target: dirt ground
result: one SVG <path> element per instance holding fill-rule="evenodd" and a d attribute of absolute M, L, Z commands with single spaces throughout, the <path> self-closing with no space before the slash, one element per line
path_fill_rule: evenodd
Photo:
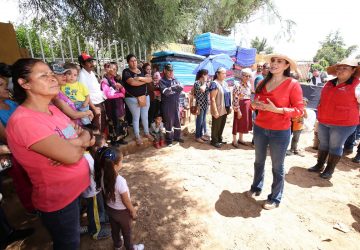
<path fill-rule="evenodd" d="M 147 250 L 200 249 L 222 249 L 226 250 L 249 249 L 360 249 L 360 180 L 359 165 L 351 162 L 350 158 L 355 154 L 342 158 L 331 181 L 322 180 L 317 174 L 310 173 L 305 169 L 315 164 L 316 151 L 311 149 L 313 133 L 306 133 L 301 136 L 300 148 L 304 149 L 305 157 L 293 156 L 287 157 L 285 163 L 287 173 L 283 199 L 279 208 L 269 211 L 263 210 L 261 206 L 269 193 L 272 179 L 270 157 L 267 158 L 266 167 L 265 185 L 261 196 L 255 200 L 246 197 L 245 193 L 251 186 L 253 175 L 254 150 L 250 147 L 242 146 L 238 150 L 228 144 L 219 150 L 209 145 L 196 143 L 193 139 L 193 125 L 189 125 L 189 134 L 185 136 L 185 143 L 157 150 L 151 146 L 125 158 L 122 174 L 127 179 L 133 201 L 138 207 L 138 220 L 134 222 L 133 233 L 134 243 L 142 242 Z M 13 244 L 6 249 L 51 249 L 51 243 L 48 235 L 38 219 L 27 217 L 12 190 L 3 205 L 14 226 L 21 227 L 30 225 L 36 228 L 35 234 L 24 241 Z M 112 249 L 112 238 L 95 242 L 88 236 L 81 236 L 81 249 Z M 231 142 L 231 130 L 232 118 L 229 117 L 224 134 L 226 141 Z M 350 231 L 345 233 L 333 228 L 336 223 L 343 223 Z M 252 134 L 244 136 L 247 141 L 251 140 Z"/>

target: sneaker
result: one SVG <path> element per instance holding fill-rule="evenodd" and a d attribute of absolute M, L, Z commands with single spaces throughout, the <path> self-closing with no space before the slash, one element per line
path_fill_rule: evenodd
<path fill-rule="evenodd" d="M 144 137 L 145 137 L 151 141 L 155 140 L 154 139 L 154 137 L 153 136 L 149 134 L 145 134 Z"/>
<path fill-rule="evenodd" d="M 355 154 L 357 155 L 352 159 L 352 162 L 356 163 L 360 163 L 360 153 Z"/>
<path fill-rule="evenodd" d="M 80 229 L 80 235 L 82 235 L 88 233 L 88 226 L 81 226 Z"/>
<path fill-rule="evenodd" d="M 210 144 L 217 148 L 221 148 L 222 144 L 220 143 L 212 143 Z"/>
<path fill-rule="evenodd" d="M 305 157 L 305 156 L 301 151 L 295 150 L 294 149 L 294 154 L 300 156 L 301 157 Z"/>
<path fill-rule="evenodd" d="M 351 148 L 349 149 L 344 149 L 343 151 L 343 155 L 349 155 L 353 153 L 353 149 Z"/>
<path fill-rule="evenodd" d="M 200 143 L 204 143 L 205 141 L 201 138 L 196 138 L 195 140 Z"/>
<path fill-rule="evenodd" d="M 255 191 L 257 192 L 253 191 L 250 190 L 246 192 L 246 196 L 249 198 L 255 198 L 256 196 L 260 196 L 261 192 L 262 191 Z"/>
<path fill-rule="evenodd" d="M 171 143 L 167 143 L 167 147 L 172 147 L 174 145 Z"/>
<path fill-rule="evenodd" d="M 144 245 L 142 244 L 135 244 L 137 245 L 133 245 L 133 250 L 143 250 L 144 249 Z"/>
<path fill-rule="evenodd" d="M 287 150 L 286 152 L 286 156 L 290 156 L 294 154 L 291 150 Z"/>
<path fill-rule="evenodd" d="M 173 140 L 176 141 L 180 143 L 184 143 L 184 139 L 180 138 L 176 139 Z"/>
<path fill-rule="evenodd" d="M 276 203 L 271 201 L 266 201 L 263 205 L 262 207 L 267 210 L 271 210 L 275 208 L 279 207 L 279 204 Z"/>
<path fill-rule="evenodd" d="M 110 237 L 111 237 L 111 229 L 102 227 L 99 232 L 91 236 L 95 240 L 99 240 L 106 239 Z"/>

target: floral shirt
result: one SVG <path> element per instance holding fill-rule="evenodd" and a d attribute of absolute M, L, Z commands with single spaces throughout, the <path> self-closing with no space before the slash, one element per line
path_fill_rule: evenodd
<path fill-rule="evenodd" d="M 244 84 L 241 82 L 236 84 L 235 83 L 233 90 L 233 108 L 235 112 L 239 112 L 237 111 L 240 110 L 239 103 L 240 100 L 244 100 L 252 98 L 251 97 L 251 87 L 250 83 Z"/>
<path fill-rule="evenodd" d="M 206 86 L 205 92 L 200 91 L 200 87 L 202 86 L 202 83 L 200 81 L 196 81 L 194 84 L 194 92 L 196 100 L 196 103 L 198 107 L 202 110 L 206 110 L 208 108 L 209 102 L 209 88 L 207 84 Z"/>

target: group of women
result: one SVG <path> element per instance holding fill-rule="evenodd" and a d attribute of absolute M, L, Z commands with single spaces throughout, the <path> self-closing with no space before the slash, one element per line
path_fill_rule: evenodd
<path fill-rule="evenodd" d="M 290 77 L 290 71 L 296 71 L 297 67 L 295 62 L 287 56 L 282 54 L 273 54 L 268 56 L 269 72 L 265 78 L 256 86 L 254 100 L 251 102 L 251 89 L 250 84 L 251 70 L 247 69 L 242 70 L 241 82 L 233 87 L 233 107 L 234 111 L 233 130 L 233 146 L 238 148 L 238 144 L 245 144 L 242 135 L 252 130 L 252 111 L 256 111 L 257 115 L 253 127 L 255 153 L 254 172 L 253 182 L 250 189 L 247 193 L 249 197 L 259 196 L 262 192 L 264 180 L 264 167 L 268 148 L 269 148 L 272 165 L 273 181 L 268 199 L 263 205 L 263 209 L 272 209 L 278 207 L 282 198 L 284 187 L 284 162 L 291 135 L 291 118 L 300 117 L 304 114 L 304 106 L 301 86 L 296 80 Z M 353 133 L 359 123 L 360 87 L 359 83 L 360 67 L 357 61 L 346 59 L 326 69 L 328 73 L 337 77 L 325 85 L 322 92 L 318 108 L 319 136 L 320 143 L 317 164 L 307 170 L 314 172 L 319 172 L 321 178 L 330 179 L 338 162 L 342 156 L 344 143 L 348 136 Z M 207 87 L 205 83 L 208 77 L 206 71 L 199 71 L 194 87 L 195 98 L 199 100 L 199 112 L 196 119 L 196 141 L 201 142 L 205 141 L 202 132 L 206 129 L 207 93 L 210 92 L 210 108 L 212 117 L 211 144 L 219 149 L 224 142 L 222 136 L 227 116 L 231 111 L 231 93 L 225 81 L 226 73 L 225 68 L 219 68 L 216 72 L 213 80 Z M 235 137 L 239 132 L 239 138 Z M 325 169 L 326 158 L 327 164 Z"/>
<path fill-rule="evenodd" d="M 83 155 L 86 148 L 94 143 L 93 135 L 88 131 L 75 126 L 67 116 L 52 104 L 59 94 L 59 86 L 62 81 L 43 61 L 35 59 L 19 59 L 12 67 L 12 80 L 15 100 L 19 106 L 14 110 L 12 102 L 1 101 L 0 109 L 7 111 L 0 127 L 3 143 L 7 143 L 12 153 L 26 172 L 32 187 L 32 203 L 52 237 L 55 249 L 76 249 L 79 245 L 79 206 L 78 197 L 89 185 L 89 167 Z M 285 55 L 276 54 L 269 56 L 270 71 L 263 81 L 259 83 L 255 91 L 255 99 L 251 102 L 248 82 L 251 72 L 243 69 L 241 83 L 232 91 L 236 98 L 231 103 L 231 93 L 225 81 L 226 73 L 225 68 L 219 68 L 212 82 L 206 85 L 208 73 L 203 70 L 198 74 L 195 92 L 196 98 L 202 97 L 202 103 L 197 120 L 196 138 L 200 140 L 207 139 L 204 135 L 206 128 L 205 118 L 208 106 L 206 95 L 210 94 L 210 104 L 212 119 L 211 145 L 219 148 L 224 143 L 222 136 L 227 116 L 231 111 L 232 104 L 234 111 L 234 126 L 233 133 L 235 142 L 242 143 L 242 135 L 236 140 L 236 133 L 245 133 L 250 130 L 251 110 L 259 111 L 253 125 L 255 149 L 254 178 L 247 196 L 252 197 L 258 196 L 262 192 L 264 180 L 264 168 L 268 146 L 272 164 L 273 182 L 271 186 L 271 192 L 263 206 L 264 210 L 278 207 L 282 199 L 284 187 L 284 160 L 290 139 L 290 118 L 300 116 L 304 109 L 302 91 L 299 83 L 290 77 L 290 70 L 296 70 L 296 63 Z M 318 110 L 320 144 L 317 164 L 308 171 L 321 172 L 321 178 L 330 179 L 342 154 L 342 147 L 346 139 L 355 129 L 359 122 L 360 89 L 359 85 L 360 67 L 356 61 L 345 60 L 328 68 L 328 73 L 338 76 L 324 85 Z M 140 113 L 146 136 L 148 125 L 147 113 L 150 105 L 146 84 L 152 79 L 137 69 L 135 56 L 128 57 L 129 67 L 123 74 L 124 83 L 130 91 L 125 96 L 125 101 L 128 105 L 134 118 L 133 123 L 139 121 Z M 146 95 L 145 106 L 139 107 L 137 97 Z M 140 141 L 138 126 L 134 124 L 135 134 Z M 86 115 L 79 113 L 76 118 Z M 324 166 L 328 156 L 328 161 L 324 171 Z M 2 91 L 1 96 L 8 92 Z"/>

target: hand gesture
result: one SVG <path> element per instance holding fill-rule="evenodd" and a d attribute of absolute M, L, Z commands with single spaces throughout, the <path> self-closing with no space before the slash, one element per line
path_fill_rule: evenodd
<path fill-rule="evenodd" d="M 243 114 L 239 111 L 235 113 L 237 114 L 236 118 L 238 119 L 241 119 L 242 115 Z"/>
<path fill-rule="evenodd" d="M 130 210 L 130 215 L 133 220 L 136 220 L 137 218 L 137 213 L 135 209 L 134 208 L 131 212 Z"/>
<path fill-rule="evenodd" d="M 264 102 L 263 107 L 264 110 L 276 113 L 278 110 L 278 109 L 274 104 L 269 98 L 267 98 L 268 104 L 265 104 Z"/>

